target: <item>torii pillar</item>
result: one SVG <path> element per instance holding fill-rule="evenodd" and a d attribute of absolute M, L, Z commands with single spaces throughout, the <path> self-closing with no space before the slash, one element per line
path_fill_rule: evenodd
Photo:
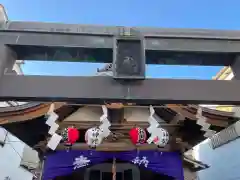
<path fill-rule="evenodd" d="M 11 50 L 11 48 L 6 45 L 2 44 L 0 44 L 0 77 L 4 75 L 4 73 L 11 72 L 14 64 L 17 59 L 17 57 L 15 52 Z"/>
<path fill-rule="evenodd" d="M 17 59 L 16 53 L 15 52 L 11 50 L 11 48 L 4 44 L 3 43 L 2 45 L 0 41 L 0 77 L 5 73 L 7 72 L 11 72 L 12 69 L 14 64 Z M 8 18 L 5 10 L 3 6 L 0 3 L 0 25 L 6 23 L 8 20 Z M 1 25 L 0 27 L 1 29 Z"/>
<path fill-rule="evenodd" d="M 234 79 L 236 80 L 240 80 L 240 57 L 239 54 L 236 58 L 234 63 L 230 66 L 234 75 Z"/>

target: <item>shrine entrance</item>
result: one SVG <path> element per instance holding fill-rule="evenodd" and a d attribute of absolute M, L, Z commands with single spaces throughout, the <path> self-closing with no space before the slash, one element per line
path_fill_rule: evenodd
<path fill-rule="evenodd" d="M 68 152 L 66 151 L 58 151 L 48 155 L 45 160 L 44 166 L 43 177 L 44 180 L 90 180 L 106 180 L 110 179 L 117 180 L 141 180 L 162 179 L 171 180 L 175 178 L 180 180 L 183 176 L 182 164 L 181 155 L 176 152 L 143 151 L 108 152 L 88 150 L 82 151 L 77 151 L 73 150 Z"/>
<path fill-rule="evenodd" d="M 142 168 L 135 165 L 127 162 L 127 161 L 116 160 L 116 167 L 115 165 L 116 171 L 116 176 L 115 180 L 146 180 L 144 179 L 152 180 L 156 179 L 167 180 L 171 180 L 175 179 L 169 176 L 154 172 L 145 168 Z M 56 177 L 54 180 L 112 180 L 113 178 L 113 163 L 111 163 L 112 159 L 110 159 L 102 163 L 83 169 L 81 169 L 69 175 L 65 176 Z"/>
<path fill-rule="evenodd" d="M 34 102 L 24 105 L 25 110 L 20 115 L 19 111 L 24 107 L 10 107 L 16 110 L 12 119 L 22 121 L 29 121 L 21 129 L 8 118 L 2 118 L 1 125 L 5 123 L 12 125 L 16 135 L 21 133 L 21 140 L 33 138 L 31 147 L 39 152 L 44 163 L 43 180 L 109 180 L 174 179 L 184 180 L 182 159 L 183 153 L 201 141 L 233 123 L 237 118 L 228 114 L 224 119 L 221 113 L 210 110 L 202 111 L 198 104 L 240 105 L 239 91 L 240 87 L 240 73 L 239 32 L 212 30 L 168 29 L 117 26 L 115 27 L 88 25 L 47 23 L 37 22 L 15 22 L 4 18 L 0 16 L 1 21 L 0 44 L 0 97 L 1 101 Z M 110 76 L 49 76 L 17 75 L 11 71 L 16 60 L 67 61 L 71 62 L 108 63 L 112 64 L 103 70 Z M 146 64 L 220 66 L 231 66 L 236 80 L 230 82 L 206 80 L 146 78 Z M 124 160 L 127 162 L 116 162 L 115 172 L 116 178 L 112 178 L 111 162 L 106 161 L 113 158 Z M 71 115 L 77 111 L 82 112 L 81 108 L 87 108 L 83 116 Z M 142 117 L 145 107 L 149 107 L 149 116 Z M 73 146 L 70 151 L 66 151 L 66 146 L 69 142 Z M 97 113 L 98 105 L 102 107 L 103 115 Z M 132 109 L 137 112 L 134 118 Z M 29 122 L 35 119 L 34 126 Z M 81 138 L 77 132 L 81 130 Z M 40 123 L 42 127 L 42 132 L 40 132 Z M 50 155 L 49 150 L 55 152 Z M 9 110 L 2 113 L 8 114 Z M 30 112 L 29 108 L 34 108 Z M 43 138 L 38 137 L 43 134 Z"/>
<path fill-rule="evenodd" d="M 139 180 L 140 178 L 140 172 L 137 166 L 134 165 L 127 162 L 117 160 L 115 167 L 113 167 L 113 165 L 112 160 L 109 160 L 104 163 L 98 164 L 88 168 L 85 174 L 84 180 L 112 180 L 113 176 L 113 168 L 115 168 L 116 174 L 115 173 L 116 179 L 117 180 L 127 180 L 125 179 L 134 180 Z"/>

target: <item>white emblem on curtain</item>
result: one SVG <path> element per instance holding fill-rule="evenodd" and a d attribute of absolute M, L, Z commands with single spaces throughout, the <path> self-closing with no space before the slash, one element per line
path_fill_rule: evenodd
<path fill-rule="evenodd" d="M 88 164 L 92 161 L 90 160 L 86 157 L 82 155 L 76 158 L 75 159 L 73 163 L 74 169 L 73 167 L 74 170 L 79 168 L 84 167 L 88 165 L 90 165 Z"/>
<path fill-rule="evenodd" d="M 132 161 L 133 163 L 139 165 L 140 166 L 141 165 L 145 165 L 143 166 L 148 167 L 149 162 L 146 156 L 144 156 L 141 158 L 137 156 L 138 157 L 135 157 Z"/>

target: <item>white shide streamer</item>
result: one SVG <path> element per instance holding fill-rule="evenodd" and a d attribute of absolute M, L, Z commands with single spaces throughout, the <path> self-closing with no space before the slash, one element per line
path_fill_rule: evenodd
<path fill-rule="evenodd" d="M 153 107 L 151 105 L 150 108 L 150 115 L 148 121 L 150 125 L 147 129 L 147 130 L 150 134 L 150 136 L 148 140 L 147 141 L 150 145 L 153 142 L 158 146 L 162 147 L 166 145 L 168 143 L 169 139 L 169 133 L 164 129 L 158 126 L 160 126 L 160 125 L 157 120 L 153 116 L 155 112 Z"/>
<path fill-rule="evenodd" d="M 108 119 L 108 110 L 106 106 L 104 104 L 102 107 L 103 114 L 100 118 L 101 126 L 100 124 L 99 128 L 102 132 L 103 139 L 104 138 L 105 138 L 109 136 L 111 132 L 109 129 L 109 128 L 111 125 L 111 124 Z"/>
<path fill-rule="evenodd" d="M 46 119 L 46 123 L 49 127 L 50 126 L 49 132 L 48 132 L 51 136 L 50 140 L 49 140 L 47 145 L 50 149 L 55 150 L 58 145 L 60 142 L 62 138 L 60 135 L 56 134 L 57 129 L 58 131 L 59 126 L 56 122 L 56 120 L 60 117 L 54 112 L 55 106 L 54 108 L 54 104 L 53 102 L 50 106 L 50 107 L 47 113 L 48 117 L 47 121 Z"/>

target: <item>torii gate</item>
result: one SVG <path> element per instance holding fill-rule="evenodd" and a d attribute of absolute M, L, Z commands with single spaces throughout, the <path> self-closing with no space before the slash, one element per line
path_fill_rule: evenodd
<path fill-rule="evenodd" d="M 172 104 L 176 103 L 201 104 L 240 104 L 240 98 L 239 94 L 240 84 L 239 80 L 227 81 L 199 80 L 155 79 L 145 79 L 145 64 L 163 64 L 198 65 L 231 66 L 236 79 L 240 79 L 240 62 L 239 58 L 240 50 L 240 31 L 202 30 L 204 29 L 170 29 L 125 27 L 94 26 L 71 24 L 65 24 L 34 22 L 18 22 L 5 20 L 0 22 L 0 86 L 0 101 L 10 100 L 23 101 L 59 101 L 74 102 L 84 104 L 96 104 L 106 102 L 135 102 L 147 104 L 164 103 Z M 79 61 L 84 60 L 91 63 L 93 58 L 100 62 L 108 63 L 112 61 L 114 77 L 71 77 L 49 76 L 24 76 L 10 75 L 6 73 L 6 69 L 11 69 L 16 59 L 33 60 Z"/>

